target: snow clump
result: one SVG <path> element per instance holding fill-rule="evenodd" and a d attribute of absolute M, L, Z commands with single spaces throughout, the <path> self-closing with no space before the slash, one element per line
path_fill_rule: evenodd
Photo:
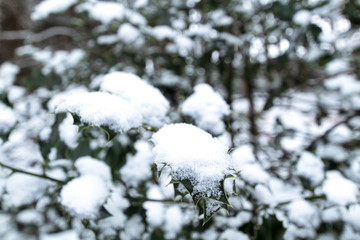
<path fill-rule="evenodd" d="M 65 11 L 77 2 L 77 0 L 44 0 L 35 6 L 33 13 L 31 15 L 31 19 L 35 21 L 47 18 L 50 14 L 63 12 Z"/>
<path fill-rule="evenodd" d="M 135 108 L 122 98 L 105 92 L 84 92 L 82 93 L 78 93 L 67 96 L 63 101 L 58 104 L 55 110 L 56 113 L 69 112 L 75 114 L 80 117 L 80 120 L 84 123 L 100 127 L 101 126 L 107 126 L 112 130 L 118 132 L 122 132 L 130 130 L 132 128 L 136 128 L 141 126 L 142 118 L 139 112 Z"/>
<path fill-rule="evenodd" d="M 220 181 L 224 179 L 230 172 L 230 157 L 226 148 L 218 139 L 214 138 L 208 133 L 190 124 L 179 123 L 165 126 L 153 135 L 152 140 L 156 146 L 153 149 L 154 157 L 154 161 L 160 169 L 165 164 L 171 167 L 172 171 L 172 180 L 175 181 L 189 180 L 193 186 L 193 194 L 199 194 L 204 197 L 211 197 L 209 196 L 221 197 L 220 188 Z"/>
<path fill-rule="evenodd" d="M 215 92 L 211 86 L 207 84 L 198 84 L 194 89 L 194 93 L 186 99 L 181 107 L 181 111 L 186 115 L 191 116 L 195 121 L 197 126 L 205 130 L 218 135 L 222 134 L 225 130 L 225 125 L 222 119 L 226 116 L 230 114 L 230 109 L 228 105 L 219 93 Z"/>
<path fill-rule="evenodd" d="M 165 122 L 166 115 L 169 109 L 169 103 L 159 90 L 154 87 L 146 82 L 136 75 L 131 73 L 121 72 L 113 72 L 104 76 L 100 88 L 102 91 L 111 93 L 119 96 L 125 100 L 141 113 L 144 123 L 154 127 L 161 127 Z"/>
<path fill-rule="evenodd" d="M 91 175 L 85 175 L 74 179 L 67 183 L 62 189 L 60 195 L 60 200 L 61 204 L 65 206 L 71 214 L 77 217 L 84 219 L 95 219 L 98 215 L 99 209 L 105 202 L 109 194 L 109 190 L 104 180 L 98 176 L 89 174 Z"/>

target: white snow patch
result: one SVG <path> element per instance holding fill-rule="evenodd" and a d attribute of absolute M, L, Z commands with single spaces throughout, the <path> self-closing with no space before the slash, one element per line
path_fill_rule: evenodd
<path fill-rule="evenodd" d="M 161 41 L 167 39 L 174 39 L 176 35 L 175 31 L 171 28 L 169 26 L 163 25 L 158 25 L 160 26 L 155 26 L 155 27 L 149 30 L 151 35 L 159 41 Z"/>
<path fill-rule="evenodd" d="M 135 108 L 135 107 L 120 97 L 118 96 L 103 92 L 93 92 L 89 93 L 85 92 L 70 94 L 66 98 L 59 102 L 55 110 L 56 113 L 67 112 L 73 113 L 79 116 L 81 121 L 88 124 L 96 126 L 107 126 L 112 130 L 118 132 L 128 131 L 132 128 L 136 128 L 141 126 L 142 118 L 139 112 Z"/>
<path fill-rule="evenodd" d="M 79 157 L 75 162 L 75 166 L 77 170 L 80 174 L 82 176 L 89 175 L 93 175 L 97 176 L 101 178 L 105 181 L 110 181 L 111 179 L 111 174 L 110 167 L 105 163 L 104 162 L 89 156 Z"/>
<path fill-rule="evenodd" d="M 15 78 L 20 69 L 18 66 L 13 64 L 9 62 L 4 62 L 0 67 L 0 93 L 11 86 L 15 80 Z"/>
<path fill-rule="evenodd" d="M 86 2 L 82 4 L 77 7 L 77 11 L 81 12 L 83 11 L 87 11 L 91 17 L 99 21 L 104 24 L 109 24 L 114 20 L 121 20 L 124 18 L 125 14 L 125 8 L 123 4 L 118 2 L 94 1 L 96 2 Z"/>
<path fill-rule="evenodd" d="M 250 240 L 249 236 L 240 231 L 233 229 L 227 229 L 222 233 L 221 234 L 219 240 L 227 240 L 231 239 L 242 240 Z"/>
<path fill-rule="evenodd" d="M 312 15 L 310 11 L 306 10 L 301 10 L 297 12 L 296 12 L 293 17 L 293 21 L 297 24 L 301 26 L 306 26 L 310 23 L 311 17 Z"/>
<path fill-rule="evenodd" d="M 324 182 L 322 189 L 326 196 L 327 196 L 327 200 L 330 204 L 347 205 L 352 203 L 356 203 L 358 194 L 359 194 L 357 185 L 353 182 L 345 178 L 337 171 L 328 171 L 326 175 L 326 179 Z"/>
<path fill-rule="evenodd" d="M 100 207 L 104 204 L 109 194 L 109 190 L 104 180 L 98 176 L 92 175 L 85 175 L 78 178 L 72 180 L 65 185 L 62 189 L 60 195 L 60 200 L 61 204 L 65 206 L 71 214 L 82 219 L 93 219 L 97 217 L 99 212 Z"/>
<path fill-rule="evenodd" d="M 206 132 L 192 125 L 180 123 L 168 125 L 162 128 L 154 134 L 152 140 L 155 145 L 153 150 L 154 156 L 154 161 L 160 169 L 164 163 L 170 166 L 173 172 L 172 176 L 173 180 L 190 180 L 194 186 L 194 193 L 198 193 L 204 196 L 220 196 L 220 188 L 219 181 L 223 180 L 226 175 L 229 174 L 230 163 L 229 159 L 230 157 L 225 146 L 221 144 L 218 139 L 214 138 Z"/>
<path fill-rule="evenodd" d="M 144 141 L 139 141 L 135 143 L 136 154 L 133 156 L 128 156 L 126 164 L 121 168 L 120 173 L 124 182 L 128 186 L 136 187 L 143 181 L 151 177 L 152 174 L 151 169 L 151 165 L 153 161 L 152 148 L 148 142 Z"/>
<path fill-rule="evenodd" d="M 228 105 L 219 93 L 215 92 L 211 86 L 207 84 L 198 84 L 194 89 L 194 93 L 186 99 L 183 103 L 181 107 L 181 111 L 185 114 L 191 116 L 195 121 L 198 127 L 210 132 L 218 135 L 223 133 L 225 130 L 225 125 L 223 119 L 226 116 L 230 114 L 230 109 Z"/>
<path fill-rule="evenodd" d="M 43 0 L 43 1 L 36 5 L 32 14 L 31 15 L 31 19 L 35 21 L 43 19 L 49 16 L 50 14 L 63 12 L 65 11 L 77 2 L 77 0 Z"/>
<path fill-rule="evenodd" d="M 123 23 L 119 28 L 117 34 L 117 35 L 121 41 L 122 40 L 124 43 L 129 44 L 135 43 L 141 36 L 141 34 L 139 30 L 132 25 L 128 23 Z"/>
<path fill-rule="evenodd" d="M 144 123 L 154 127 L 161 127 L 165 122 L 166 115 L 169 109 L 169 103 L 160 91 L 137 76 L 133 74 L 124 72 L 113 72 L 104 76 L 101 85 L 100 89 L 103 91 L 109 92 L 119 96 L 127 101 L 132 107 L 140 112 L 143 118 Z"/>
<path fill-rule="evenodd" d="M 332 90 L 336 90 L 338 89 L 341 93 L 345 95 L 349 95 L 360 92 L 360 83 L 356 78 L 354 75 L 342 74 L 328 79 L 327 78 L 324 84 L 328 89 Z"/>
<path fill-rule="evenodd" d="M 80 135 L 79 136 L 78 131 L 79 127 L 73 124 L 73 118 L 70 114 L 68 112 L 66 117 L 59 126 L 59 136 L 62 141 L 69 147 L 72 149 L 76 148 L 78 145 L 78 139 Z"/>
<path fill-rule="evenodd" d="M 6 195 L 4 195 L 5 201 L 5 206 L 14 207 L 19 207 L 23 205 L 30 204 L 36 201 L 42 197 L 46 190 L 48 186 L 48 182 L 46 180 L 33 176 L 23 174 L 19 173 L 14 173 L 7 179 L 5 187 Z"/>
<path fill-rule="evenodd" d="M 6 133 L 9 132 L 12 127 L 16 124 L 17 120 L 16 114 L 15 113 L 12 109 L 1 102 L 0 103 L 0 134 Z"/>
<path fill-rule="evenodd" d="M 181 232 L 183 223 L 183 215 L 181 209 L 178 205 L 174 205 L 166 209 L 164 226 L 165 236 L 166 239 L 176 239 L 177 234 Z"/>
<path fill-rule="evenodd" d="M 76 230 L 68 230 L 63 232 L 48 234 L 43 234 L 40 236 L 40 240 L 78 240 L 80 239 Z"/>
<path fill-rule="evenodd" d="M 324 178 L 324 163 L 322 162 L 320 158 L 309 152 L 303 152 L 300 157 L 296 166 L 296 174 L 307 179 L 311 182 L 313 186 L 315 186 L 321 183 L 321 182 Z"/>
<path fill-rule="evenodd" d="M 294 223 L 298 226 L 300 226 L 308 228 L 315 228 L 320 224 L 320 220 L 318 212 L 316 208 L 307 201 L 300 199 L 299 200 L 295 200 L 290 203 L 287 207 L 288 215 L 290 222 Z"/>

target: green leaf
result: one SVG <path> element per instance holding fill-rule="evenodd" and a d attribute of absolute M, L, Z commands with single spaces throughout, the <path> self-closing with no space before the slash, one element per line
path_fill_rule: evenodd
<path fill-rule="evenodd" d="M 107 139 L 108 142 L 112 140 L 116 137 L 118 133 L 111 129 L 107 126 L 104 125 L 100 126 L 96 126 L 87 124 L 82 122 L 80 117 L 76 114 L 71 112 L 69 112 L 72 116 L 74 120 L 74 125 L 78 125 L 79 127 L 79 132 L 86 130 L 89 127 L 98 128 L 102 130 L 106 133 Z"/>

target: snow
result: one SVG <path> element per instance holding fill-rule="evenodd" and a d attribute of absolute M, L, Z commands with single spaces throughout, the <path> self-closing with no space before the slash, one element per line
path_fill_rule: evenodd
<path fill-rule="evenodd" d="M 46 190 L 48 186 L 48 182 L 45 180 L 34 176 L 18 173 L 14 173 L 7 179 L 5 187 L 6 192 L 4 196 L 4 205 L 10 207 L 19 207 L 28 204 L 30 204 L 36 201 L 41 197 L 42 197 Z"/>
<path fill-rule="evenodd" d="M 249 236 L 240 231 L 233 229 L 227 229 L 222 233 L 221 234 L 219 240 L 227 240 L 231 239 L 242 240 L 250 240 Z"/>
<path fill-rule="evenodd" d="M 68 112 L 66 117 L 59 126 L 59 136 L 62 141 L 69 147 L 72 149 L 76 148 L 78 146 L 78 142 L 77 142 L 80 135 L 78 133 L 79 127 L 73 124 L 74 121 L 73 118 L 70 113 L 69 114 Z"/>
<path fill-rule="evenodd" d="M 122 98 L 130 105 L 135 109 L 141 113 L 144 123 L 151 126 L 159 128 L 164 124 L 166 119 L 166 115 L 169 109 L 169 103 L 160 91 L 137 76 L 131 73 L 121 72 L 111 72 L 113 73 L 106 74 L 103 79 L 100 88 L 103 91 L 112 93 Z"/>
<path fill-rule="evenodd" d="M 18 222 L 25 225 L 30 225 L 30 224 L 39 226 L 44 223 L 44 217 L 41 212 L 38 211 L 34 209 L 26 209 L 22 211 L 16 216 L 17 223 Z"/>
<path fill-rule="evenodd" d="M 230 114 L 230 108 L 224 100 L 219 93 L 215 92 L 211 86 L 207 84 L 200 84 L 194 87 L 194 93 L 187 98 L 183 103 L 181 107 L 181 111 L 186 115 L 191 116 L 195 121 L 198 127 L 217 135 L 222 134 L 225 130 L 225 125 L 223 119 L 226 116 Z"/>
<path fill-rule="evenodd" d="M 141 126 L 142 117 L 136 109 L 125 100 L 118 96 L 103 92 L 81 92 L 69 95 L 61 101 L 59 101 L 55 111 L 56 113 L 67 112 L 73 113 L 79 116 L 81 121 L 84 123 L 100 127 L 101 126 L 107 126 L 112 130 L 118 132 L 122 132 L 130 130 L 132 128 L 136 128 Z"/>
<path fill-rule="evenodd" d="M 350 205 L 348 209 L 345 210 L 344 208 L 344 213 L 343 213 L 345 221 L 349 223 L 356 231 L 360 231 L 360 205 L 358 204 L 354 205 Z"/>
<path fill-rule="evenodd" d="M 338 163 L 346 161 L 348 158 L 348 152 L 341 146 L 337 144 L 330 144 L 332 143 L 321 146 L 317 149 L 317 154 L 321 157 L 326 159 L 330 159 Z"/>
<path fill-rule="evenodd" d="M 43 234 L 40 236 L 40 240 L 78 240 L 80 239 L 76 230 L 66 230 L 68 231 L 58 232 L 60 233 Z"/>
<path fill-rule="evenodd" d="M 62 189 L 60 193 L 60 201 L 62 205 L 66 207 L 70 214 L 77 217 L 81 219 L 95 219 L 99 214 L 100 207 L 104 204 L 109 194 L 109 190 L 104 180 L 96 175 L 85 175 L 78 178 L 76 178 L 67 183 Z"/>
<path fill-rule="evenodd" d="M 324 178 L 324 164 L 321 160 L 320 158 L 309 152 L 303 152 L 300 157 L 296 166 L 296 171 L 295 169 L 296 174 L 307 179 L 311 182 L 313 186 L 315 186 L 321 183 Z"/>
<path fill-rule="evenodd" d="M 153 149 L 154 157 L 154 161 L 160 169 L 164 163 L 171 167 L 173 181 L 190 180 L 194 187 L 194 194 L 198 193 L 204 196 L 220 196 L 219 187 L 220 189 L 219 181 L 223 180 L 226 175 L 229 174 L 230 163 L 227 149 L 218 139 L 214 138 L 206 132 L 194 126 L 187 124 L 181 123 L 166 125 L 154 134 L 152 140 L 155 145 Z"/>
<path fill-rule="evenodd" d="M 125 224 L 124 230 L 120 232 L 120 239 L 129 240 L 135 239 L 142 235 L 145 229 L 141 216 L 136 214 L 132 216 Z"/>
<path fill-rule="evenodd" d="M 232 17 L 226 15 L 225 11 L 222 9 L 217 9 L 217 10 L 209 12 L 208 15 L 213 22 L 214 25 L 217 26 L 226 26 L 232 24 L 234 20 L 233 19 Z"/>
<path fill-rule="evenodd" d="M 6 133 L 16 124 L 17 120 L 16 114 L 15 113 L 12 109 L 1 102 L 0 103 L 0 134 Z"/>
<path fill-rule="evenodd" d="M 322 187 L 322 190 L 327 197 L 327 201 L 331 204 L 336 204 L 344 206 L 349 204 L 356 203 L 359 192 L 358 191 L 357 185 L 353 182 L 343 177 L 338 171 L 333 170 L 327 172 L 325 181 Z"/>
<path fill-rule="evenodd" d="M 267 183 L 270 178 L 269 174 L 257 163 L 254 163 L 250 164 L 246 164 L 239 169 L 240 171 L 240 175 L 241 179 L 245 180 L 248 184 L 253 185 L 257 184 L 262 183 L 262 184 Z"/>
<path fill-rule="evenodd" d="M 308 25 L 309 24 L 311 19 L 311 15 L 312 15 L 310 11 L 306 10 L 300 10 L 294 14 L 293 19 L 294 23 L 299 24 L 297 25 L 303 26 L 303 27 Z"/>
<path fill-rule="evenodd" d="M 31 19 L 34 21 L 41 20 L 47 18 L 50 14 L 63 12 L 65 11 L 77 2 L 79 0 L 44 0 L 40 2 L 40 3 L 36 5 L 32 14 L 31 15 Z"/>
<path fill-rule="evenodd" d="M 144 207 L 146 211 L 146 218 L 150 225 L 154 227 L 158 227 L 162 225 L 164 221 L 165 211 L 163 203 L 151 201 L 148 201 L 144 203 Z M 161 200 L 164 198 L 163 195 L 158 186 L 152 186 L 148 189 L 147 194 L 147 198 L 155 200 Z"/>
<path fill-rule="evenodd" d="M 74 67 L 78 65 L 80 61 L 84 58 L 85 52 L 81 49 L 74 49 L 71 51 L 60 50 L 52 52 L 48 49 L 37 49 L 33 54 L 33 58 L 37 61 L 43 63 L 42 74 L 47 75 L 54 71 L 58 74 L 63 74 L 69 69 Z"/>
<path fill-rule="evenodd" d="M 111 174 L 110 167 L 105 163 L 104 162 L 89 156 L 79 157 L 75 162 L 75 166 L 77 170 L 80 174 L 82 176 L 89 175 L 93 175 L 97 176 L 101 178 L 105 181 L 110 181 L 111 179 Z"/>
<path fill-rule="evenodd" d="M 345 74 L 341 74 L 341 75 L 326 79 L 325 84 L 324 82 L 325 87 L 331 90 L 339 90 L 341 94 L 345 95 L 349 95 L 360 92 L 360 83 L 356 78 L 356 76 L 352 75 Z"/>
<path fill-rule="evenodd" d="M 8 88 L 14 83 L 16 75 L 17 75 L 20 69 L 18 66 L 13 64 L 9 62 L 4 62 L 0 67 L 0 93 L 7 89 Z"/>
<path fill-rule="evenodd" d="M 78 6 L 77 9 L 79 12 L 86 11 L 89 13 L 90 17 L 95 19 L 99 21 L 104 24 L 109 24 L 114 20 L 121 20 L 124 18 L 125 12 L 125 8 L 123 4 L 116 2 L 96 1 L 94 2 L 86 2 Z"/>
<path fill-rule="evenodd" d="M 163 25 L 158 25 L 149 30 L 151 35 L 159 41 L 162 41 L 166 39 L 174 39 L 176 35 L 175 31 L 171 28 L 169 26 Z"/>
<path fill-rule="evenodd" d="M 176 239 L 177 234 L 181 232 L 183 219 L 183 215 L 181 209 L 178 205 L 174 205 L 166 209 L 164 226 L 165 236 L 166 239 Z"/>
<path fill-rule="evenodd" d="M 127 44 L 131 44 L 137 41 L 141 36 L 141 34 L 139 30 L 132 25 L 128 23 L 123 23 L 119 28 L 117 34 L 120 40 Z"/>
<path fill-rule="evenodd" d="M 120 173 L 124 182 L 128 186 L 134 187 L 138 187 L 141 182 L 151 177 L 152 176 L 151 167 L 153 162 L 152 147 L 148 142 L 144 141 L 139 141 L 135 143 L 136 154 L 134 156 L 128 155 L 126 164 L 121 168 Z"/>
<path fill-rule="evenodd" d="M 311 228 L 316 228 L 320 223 L 320 219 L 316 207 L 311 204 L 307 201 L 300 199 L 299 200 L 295 200 L 288 204 L 286 208 L 287 208 L 288 215 L 290 222 L 294 223 L 298 226 L 306 227 Z"/>
<path fill-rule="evenodd" d="M 337 74 L 346 71 L 348 71 L 350 67 L 348 62 L 342 59 L 335 59 L 327 64 L 325 69 L 328 74 L 332 75 L 333 74 Z"/>

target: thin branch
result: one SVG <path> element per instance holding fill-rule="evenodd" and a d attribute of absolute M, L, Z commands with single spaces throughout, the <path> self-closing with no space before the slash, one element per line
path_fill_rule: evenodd
<path fill-rule="evenodd" d="M 8 165 L 1 162 L 0 161 L 0 166 L 11 170 L 14 172 L 22 173 L 24 174 L 33 176 L 41 178 L 55 182 L 62 185 L 66 184 L 66 182 L 64 181 L 53 178 L 45 174 L 38 174 L 30 172 L 13 167 Z"/>
<path fill-rule="evenodd" d="M 313 149 L 318 141 L 319 141 L 326 138 L 334 129 L 342 124 L 348 123 L 351 119 L 357 116 L 359 116 L 360 112 L 360 111 L 355 111 L 354 113 L 348 116 L 343 120 L 335 124 L 324 132 L 324 133 L 320 135 L 311 141 L 311 143 L 304 149 L 308 151 L 314 150 Z"/>
<path fill-rule="evenodd" d="M 35 33 L 29 30 L 7 31 L 3 31 L 0 36 L 0 40 L 9 40 L 7 41 L 16 40 L 26 40 L 32 42 L 41 42 L 52 37 L 59 36 L 57 35 L 62 35 L 72 37 L 73 37 L 78 33 L 73 29 L 68 27 L 56 26 L 57 27 L 52 27 L 38 33 Z"/>

